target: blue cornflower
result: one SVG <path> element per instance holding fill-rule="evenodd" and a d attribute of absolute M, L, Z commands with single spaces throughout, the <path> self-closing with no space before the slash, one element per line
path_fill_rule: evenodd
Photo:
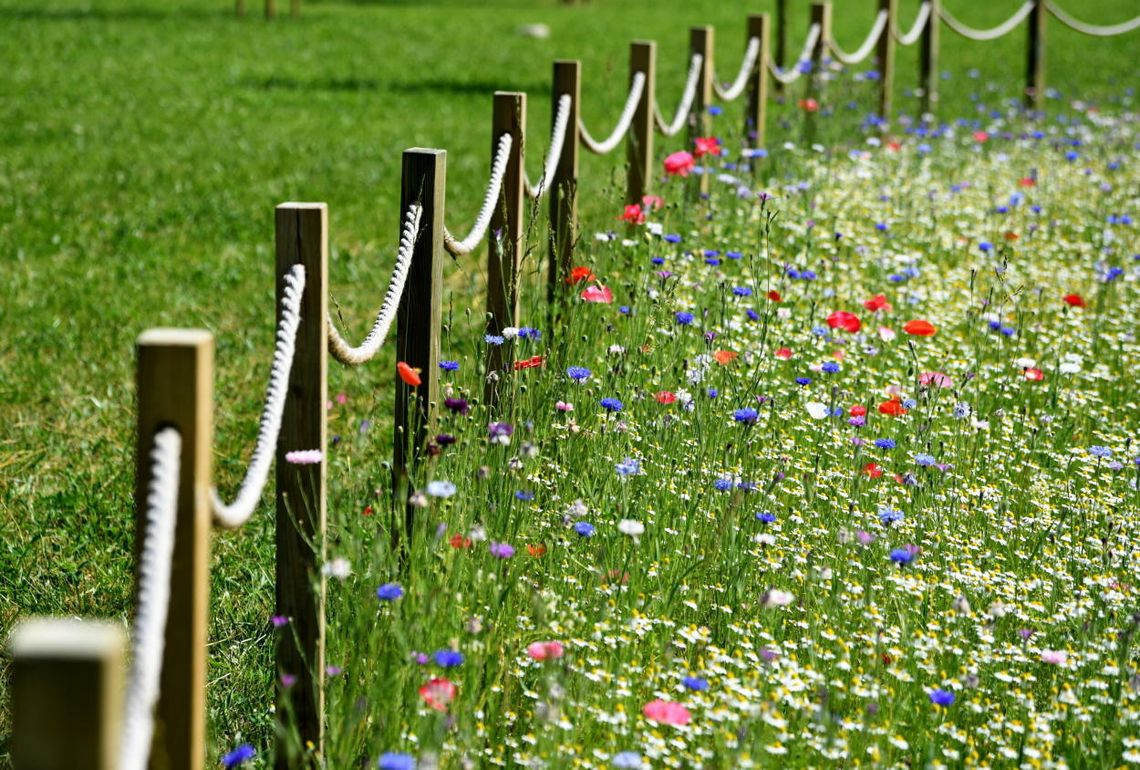
<path fill-rule="evenodd" d="M 664 238 L 665 241 L 671 243 L 680 243 L 682 239 L 680 235 L 671 233 L 665 235 Z"/>
<path fill-rule="evenodd" d="M 824 363 L 821 367 L 821 371 L 831 374 L 832 373 L 836 373 L 841 370 L 841 366 L 837 362 L 829 361 Z"/>
<path fill-rule="evenodd" d="M 615 468 L 619 476 L 626 477 L 639 474 L 641 472 L 640 463 L 637 459 L 627 458 L 616 464 Z"/>
<path fill-rule="evenodd" d="M 723 113 L 723 108 L 717 105 L 711 105 L 707 107 L 708 114 L 713 116 L 717 116 Z"/>
<path fill-rule="evenodd" d="M 685 311 L 677 311 L 675 314 L 675 319 L 678 324 L 683 325 L 691 325 L 694 320 L 694 316 L 692 313 Z"/>
<path fill-rule="evenodd" d="M 902 406 L 909 410 L 913 409 L 917 407 L 917 401 L 913 398 L 907 398 L 902 401 Z"/>
<path fill-rule="evenodd" d="M 505 338 L 500 335 L 486 334 L 483 339 L 487 345 L 500 346 L 505 343 Z"/>
<path fill-rule="evenodd" d="M 629 315 L 631 311 L 631 307 L 626 305 L 621 305 L 623 306 L 619 306 L 619 312 L 623 315 Z"/>
<path fill-rule="evenodd" d="M 730 491 L 733 487 L 733 483 L 731 479 L 725 478 L 719 478 L 714 481 L 714 488 L 719 491 Z"/>
<path fill-rule="evenodd" d="M 532 501 L 535 497 L 535 493 L 531 491 L 523 490 L 519 490 L 515 492 L 516 499 L 526 502 Z"/>
<path fill-rule="evenodd" d="M 653 265 L 658 266 L 665 264 L 665 258 L 657 256 L 659 257 L 654 257 L 650 260 Z"/>
<path fill-rule="evenodd" d="M 808 377 L 801 377 L 796 377 L 795 382 L 800 385 L 804 386 L 811 385 L 812 379 Z"/>
<path fill-rule="evenodd" d="M 376 592 L 378 599 L 390 602 L 400 598 L 404 593 L 402 587 L 397 583 L 387 583 L 380 586 Z"/>
<path fill-rule="evenodd" d="M 800 274 L 800 279 L 807 281 L 811 281 L 816 280 L 818 276 L 815 271 L 809 269 L 803 270 Z"/>
<path fill-rule="evenodd" d="M 932 455 L 924 453 L 919 453 L 915 455 L 915 460 L 918 465 L 922 467 L 929 467 L 935 465 L 936 459 Z"/>
<path fill-rule="evenodd" d="M 894 548 L 889 555 L 890 560 L 900 565 L 908 565 L 914 561 L 916 553 L 914 549 L 909 547 Z"/>
<path fill-rule="evenodd" d="M 537 329 L 529 327 L 521 327 L 518 331 L 518 337 L 522 339 L 527 339 L 535 341 L 541 339 L 541 331 Z"/>
<path fill-rule="evenodd" d="M 978 245 L 979 250 L 984 253 L 988 253 L 993 249 L 993 245 L 987 241 L 981 241 Z"/>
<path fill-rule="evenodd" d="M 874 444 L 877 448 L 889 450 L 896 448 L 896 443 L 893 439 L 887 438 L 880 438 L 875 439 Z"/>
<path fill-rule="evenodd" d="M 902 511 L 883 506 L 879 510 L 879 519 L 882 524 L 888 526 L 896 522 L 903 520 L 904 516 Z"/>
<path fill-rule="evenodd" d="M 611 761 L 614 768 L 621 770 L 632 770 L 642 767 L 642 756 L 638 753 L 634 751 L 624 751 L 614 755 Z"/>
<path fill-rule="evenodd" d="M 1088 448 L 1088 453 L 1092 456 L 1098 458 L 1108 458 L 1112 457 L 1113 453 L 1111 449 L 1104 446 L 1095 445 Z"/>
<path fill-rule="evenodd" d="M 746 310 L 746 315 L 751 321 L 756 321 L 760 319 L 760 315 L 753 309 L 750 308 Z"/>
<path fill-rule="evenodd" d="M 222 766 L 228 770 L 239 766 L 254 757 L 256 753 L 252 745 L 248 744 L 241 744 L 222 757 Z"/>
<path fill-rule="evenodd" d="M 585 367 L 577 366 L 571 366 L 566 371 L 568 377 L 576 382 L 581 383 L 588 379 L 591 375 L 591 370 Z"/>
<path fill-rule="evenodd" d="M 703 256 L 708 257 L 716 257 L 720 255 L 720 251 L 715 249 L 704 249 L 703 252 Z"/>
<path fill-rule="evenodd" d="M 606 411 L 613 412 L 620 412 L 623 408 L 623 404 L 618 398 L 609 397 L 601 399 L 600 404 Z"/>
<path fill-rule="evenodd" d="M 587 521 L 580 521 L 575 523 L 573 528 L 578 535 L 582 537 L 592 537 L 595 533 L 595 527 Z"/>
<path fill-rule="evenodd" d="M 708 398 L 713 399 L 717 398 L 720 392 L 715 388 L 707 388 L 706 394 Z"/>
<path fill-rule="evenodd" d="M 709 684 L 706 678 L 694 676 L 687 676 L 682 679 L 682 684 L 688 689 L 694 691 L 704 691 L 709 689 Z"/>
<path fill-rule="evenodd" d="M 393 752 L 389 752 L 380 756 L 378 763 L 378 770 L 415 770 L 416 766 L 416 761 L 411 755 Z"/>
<path fill-rule="evenodd" d="M 767 511 L 763 511 L 755 514 L 755 518 L 762 523 L 767 524 L 776 522 L 777 518 L 775 514 Z"/>
<path fill-rule="evenodd" d="M 448 649 L 442 649 L 433 653 L 432 657 L 436 664 L 443 668 L 459 667 L 464 661 L 464 655 L 459 651 Z"/>
<path fill-rule="evenodd" d="M 937 706 L 943 707 L 947 707 L 953 704 L 955 700 L 955 696 L 953 692 L 938 688 L 933 690 L 929 696 L 932 703 Z"/>
<path fill-rule="evenodd" d="M 729 258 L 735 260 L 740 260 L 743 256 L 742 252 L 736 251 L 726 251 L 725 255 Z"/>
<path fill-rule="evenodd" d="M 751 296 L 753 292 L 751 288 L 743 286 L 738 286 L 733 288 L 733 293 L 735 296 L 739 296 L 743 297 L 747 296 Z"/>
<path fill-rule="evenodd" d="M 755 408 L 749 407 L 734 410 L 733 417 L 736 422 L 748 424 L 756 424 L 758 417 L 758 412 Z"/>
<path fill-rule="evenodd" d="M 439 368 L 444 371 L 449 372 L 459 371 L 459 362 L 449 360 L 439 361 Z"/>

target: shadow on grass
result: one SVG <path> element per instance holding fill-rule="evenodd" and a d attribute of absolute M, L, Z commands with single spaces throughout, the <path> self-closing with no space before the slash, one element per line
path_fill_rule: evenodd
<path fill-rule="evenodd" d="M 540 93 L 550 88 L 548 83 L 538 83 L 508 84 L 500 82 L 445 79 L 440 78 L 415 81 L 404 81 L 386 82 L 376 78 L 346 77 L 323 77 L 302 79 L 288 76 L 273 75 L 267 77 L 243 79 L 243 85 L 251 89 L 271 91 L 275 90 L 305 92 L 374 92 L 385 91 L 403 94 L 421 94 L 432 93 L 471 96 L 491 95 L 495 90 L 516 90 L 531 93 Z"/>
<path fill-rule="evenodd" d="M 179 20 L 216 18 L 227 15 L 233 16 L 232 9 L 227 10 L 203 8 L 199 9 L 177 8 L 172 9 L 148 8 L 118 8 L 114 9 L 87 7 L 71 7 L 43 8 L 30 6 L 28 7 L 0 7 L 0 24 L 8 21 L 17 22 L 49 22 L 100 21 L 104 22 L 121 21 L 153 21 L 175 19 Z"/>

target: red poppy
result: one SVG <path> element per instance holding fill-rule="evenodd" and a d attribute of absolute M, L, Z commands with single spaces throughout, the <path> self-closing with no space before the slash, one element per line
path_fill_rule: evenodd
<path fill-rule="evenodd" d="M 888 400 L 879 404 L 878 411 L 884 415 L 893 416 L 899 416 L 907 414 L 908 410 L 903 406 L 900 398 L 896 396 Z"/>
<path fill-rule="evenodd" d="M 725 350 L 717 350 L 714 354 L 714 358 L 720 365 L 726 365 L 738 357 L 736 352 Z"/>
<path fill-rule="evenodd" d="M 658 392 L 655 397 L 658 403 L 665 405 L 668 405 L 676 402 L 677 398 L 673 392 L 664 390 Z"/>
<path fill-rule="evenodd" d="M 613 295 L 612 290 L 607 287 L 592 286 L 582 291 L 580 295 L 582 299 L 587 302 L 608 304 L 613 302 Z"/>
<path fill-rule="evenodd" d="M 1019 235 L 1015 232 L 1011 231 L 1005 231 L 1004 236 L 1005 240 L 1010 241 L 1010 242 L 1015 241 L 1019 239 Z"/>
<path fill-rule="evenodd" d="M 441 712 L 446 711 L 449 705 L 457 695 L 457 686 L 446 678 L 433 678 L 419 688 L 419 694 L 430 707 Z"/>
<path fill-rule="evenodd" d="M 919 319 L 910 321 L 903 325 L 903 329 L 906 333 L 915 336 L 933 336 L 937 331 L 935 326 L 926 320 Z"/>
<path fill-rule="evenodd" d="M 861 328 L 861 323 L 859 319 L 855 314 L 844 311 L 836 311 L 827 317 L 827 324 L 833 329 L 840 328 L 850 333 L 857 333 Z"/>
<path fill-rule="evenodd" d="M 869 299 L 864 301 L 863 305 L 868 311 L 875 312 L 881 309 L 885 309 L 889 311 L 891 307 L 884 294 L 880 293 Z"/>
<path fill-rule="evenodd" d="M 989 134 L 985 131 L 978 130 L 978 131 L 973 132 L 973 136 L 974 140 L 980 143 L 986 142 L 989 138 Z"/>
<path fill-rule="evenodd" d="M 373 516 L 374 512 L 373 506 L 370 504 L 366 505 L 362 512 L 362 516 Z"/>
<path fill-rule="evenodd" d="M 870 462 L 863 466 L 863 472 L 869 477 L 873 479 L 880 478 L 883 474 L 882 468 L 877 464 L 873 462 Z"/>
<path fill-rule="evenodd" d="M 535 558 L 539 558 L 546 554 L 548 548 L 542 543 L 535 544 L 527 544 L 527 550 L 530 556 Z"/>
<path fill-rule="evenodd" d="M 695 139 L 694 157 L 699 158 L 707 154 L 708 155 L 718 156 L 722 153 L 719 141 L 716 137 L 699 137 Z"/>
<path fill-rule="evenodd" d="M 774 356 L 782 360 L 787 360 L 791 359 L 795 355 L 791 349 L 785 347 L 781 347 L 776 350 Z"/>
<path fill-rule="evenodd" d="M 901 143 L 896 140 L 892 140 L 887 143 L 887 149 L 892 152 L 898 152 L 901 148 Z"/>
<path fill-rule="evenodd" d="M 664 161 L 664 167 L 667 174 L 672 175 L 687 176 L 695 166 L 695 161 L 692 155 L 686 151 L 678 151 L 667 156 Z"/>
<path fill-rule="evenodd" d="M 570 274 L 565 280 L 568 285 L 572 285 L 597 279 L 589 267 L 581 266 L 572 267 Z"/>
<path fill-rule="evenodd" d="M 1075 293 L 1071 293 L 1063 296 L 1063 301 L 1070 306 L 1077 307 L 1086 308 L 1087 304 L 1081 295 Z"/>
<path fill-rule="evenodd" d="M 1036 180 L 1031 177 L 1025 177 L 1019 180 L 1019 186 L 1024 187 L 1034 187 L 1036 184 Z"/>
<path fill-rule="evenodd" d="M 457 549 L 463 549 L 472 547 L 472 542 L 470 538 L 466 537 L 460 533 L 455 533 L 449 540 L 450 546 Z"/>
<path fill-rule="evenodd" d="M 624 212 L 620 218 L 629 223 L 635 225 L 640 225 L 645 223 L 646 219 L 645 215 L 640 205 L 635 203 L 625 206 Z"/>
<path fill-rule="evenodd" d="M 533 368 L 540 367 L 546 362 L 542 355 L 537 355 L 528 359 L 516 361 L 514 364 L 514 368 L 516 371 Z"/>
<path fill-rule="evenodd" d="M 866 415 L 867 409 L 864 405 L 856 404 L 851 407 L 849 411 L 850 415 L 857 417 Z"/>
<path fill-rule="evenodd" d="M 806 112 L 816 112 L 819 108 L 819 104 L 817 100 L 810 98 L 805 99 L 801 99 L 797 102 L 800 109 Z"/>
<path fill-rule="evenodd" d="M 1042 381 L 1044 378 L 1044 373 L 1041 369 L 1033 367 L 1034 368 L 1027 368 L 1024 372 L 1024 376 L 1027 381 Z"/>
<path fill-rule="evenodd" d="M 410 387 L 418 387 L 422 382 L 418 370 L 401 361 L 397 363 L 397 373 L 401 380 Z"/>
<path fill-rule="evenodd" d="M 772 290 L 768 292 L 767 296 L 769 300 L 777 303 L 782 302 L 782 296 L 777 290 Z"/>

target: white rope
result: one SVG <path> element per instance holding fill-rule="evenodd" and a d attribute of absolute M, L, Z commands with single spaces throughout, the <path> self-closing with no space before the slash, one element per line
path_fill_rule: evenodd
<path fill-rule="evenodd" d="M 360 346 L 352 347 L 344 340 L 334 326 L 331 314 L 327 319 L 328 352 L 342 364 L 354 366 L 371 360 L 381 348 L 395 318 L 409 270 L 420 224 L 422 210 L 420 205 L 412 203 L 406 213 L 395 264 L 389 286 L 372 327 Z"/>
<path fill-rule="evenodd" d="M 754 69 L 760 50 L 760 39 L 756 37 L 751 37 L 748 42 L 742 65 L 734 82 L 726 88 L 722 88 L 718 79 L 714 78 L 713 88 L 718 98 L 726 102 L 734 100 L 743 92 Z"/>
<path fill-rule="evenodd" d="M 282 421 L 288 381 L 294 356 L 296 335 L 300 320 L 300 305 L 305 283 L 304 266 L 294 265 L 285 277 L 285 287 L 282 299 L 281 319 L 276 334 L 276 342 L 258 434 L 249 465 L 234 502 L 228 505 L 222 500 L 216 488 L 212 488 L 210 493 L 215 525 L 225 528 L 238 528 L 249 519 L 257 505 L 267 480 Z"/>
<path fill-rule="evenodd" d="M 1028 0 L 1011 17 L 1001 24 L 988 30 L 978 30 L 967 26 L 952 16 L 943 5 L 940 10 L 941 17 L 954 32 L 968 39 L 976 41 L 990 41 L 1001 37 L 1013 30 L 1025 19 L 1032 10 L 1035 4 L 1034 0 Z"/>
<path fill-rule="evenodd" d="M 901 46 L 909 46 L 913 44 L 918 40 L 924 29 L 929 18 L 931 7 L 930 2 L 923 2 L 920 6 L 914 23 L 911 29 L 905 34 L 901 34 L 896 30 L 895 35 L 896 39 Z"/>
<path fill-rule="evenodd" d="M 168 427 L 156 432 L 150 458 L 150 478 L 146 499 L 145 526 L 139 564 L 138 597 L 132 633 L 132 660 L 125 697 L 119 765 L 120 770 L 146 770 L 153 737 L 153 711 L 158 698 L 170 592 L 170 579 L 181 462 L 181 437 L 176 428 Z"/>
<path fill-rule="evenodd" d="M 1082 34 L 1099 37 L 1109 37 L 1128 33 L 1140 27 L 1140 15 L 1130 20 L 1114 25 L 1093 25 L 1082 22 L 1071 16 L 1053 2 L 1046 0 L 1046 9 L 1064 25 Z"/>
<path fill-rule="evenodd" d="M 879 11 L 874 23 L 867 37 L 861 46 L 853 53 L 845 53 L 834 40 L 828 41 L 828 45 L 838 61 L 846 65 L 854 65 L 864 60 L 872 52 L 879 41 L 888 20 L 888 11 L 884 9 Z"/>
<path fill-rule="evenodd" d="M 800 63 L 810 60 L 813 51 L 819 39 L 821 32 L 820 25 L 816 23 L 811 25 L 800 56 L 796 60 L 796 64 L 787 72 L 782 72 L 769 58 L 768 65 L 771 75 L 778 81 L 786 85 L 793 83 L 801 76 L 802 72 L 799 67 Z"/>
<path fill-rule="evenodd" d="M 551 136 L 551 141 L 542 176 L 537 185 L 532 185 L 527 179 L 526 184 L 527 193 L 530 198 L 537 200 L 544 195 L 550 182 L 553 178 L 560 160 L 566 134 L 571 102 L 571 96 L 567 94 L 562 94 L 559 99 Z"/>
<path fill-rule="evenodd" d="M 672 122 L 666 123 L 655 101 L 654 108 L 654 118 L 659 131 L 666 136 L 672 136 L 678 133 L 687 121 L 696 93 L 697 86 L 704 57 L 698 53 L 693 53 L 684 92 Z"/>
<path fill-rule="evenodd" d="M 504 133 L 500 138 L 495 156 L 493 160 L 491 173 L 482 207 L 468 235 L 462 240 L 457 239 L 444 227 L 444 241 L 446 249 L 455 257 L 470 254 L 483 238 L 489 225 L 494 208 L 497 205 L 513 141 L 510 133 Z"/>
<path fill-rule="evenodd" d="M 578 123 L 578 129 L 582 142 L 589 151 L 596 154 L 607 154 L 615 148 L 628 131 L 644 90 L 646 77 L 644 73 L 638 71 L 633 77 L 625 106 L 616 126 L 609 136 L 603 141 L 598 141 L 591 136 L 580 116 Z"/>

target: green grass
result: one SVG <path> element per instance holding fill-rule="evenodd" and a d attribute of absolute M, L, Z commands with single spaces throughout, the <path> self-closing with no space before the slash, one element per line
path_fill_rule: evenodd
<path fill-rule="evenodd" d="M 712 0 L 635 5 L 599 2 L 575 8 L 552 3 L 307 4 L 302 20 L 234 19 L 226 3 L 16 3 L 0 0 L 0 60 L 9 63 L 0 89 L 0 247 L 6 269 L 0 284 L 0 526 L 0 635 L 20 616 L 39 613 L 126 617 L 129 611 L 133 517 L 133 339 L 151 326 L 202 326 L 215 332 L 218 349 L 216 468 L 220 487 L 232 490 L 245 465 L 259 412 L 272 342 L 272 208 L 282 200 L 324 200 L 330 204 L 332 235 L 331 288 L 349 328 L 362 333 L 386 281 L 398 227 L 399 152 L 413 145 L 449 150 L 448 223 L 463 231 L 478 207 L 489 161 L 491 90 L 527 90 L 532 151 L 548 143 L 550 62 L 558 57 L 583 59 L 583 115 L 596 134 L 611 126 L 623 102 L 628 40 L 659 40 L 659 96 L 668 111 L 681 91 L 689 25 L 715 24 L 721 73 L 731 73 L 743 50 L 745 10 L 772 10 L 766 2 L 747 9 Z M 271 725 L 267 618 L 272 606 L 272 533 L 266 508 L 239 534 L 219 534 L 214 541 L 210 708 L 212 745 L 216 750 L 244 737 L 265 746 Z M 335 412 L 331 429 L 357 448 L 331 469 L 334 520 L 348 543 L 362 536 L 347 525 L 385 477 L 390 370 L 378 366 L 345 374 L 333 366 L 332 392 L 349 391 L 353 409 Z M 943 31 L 943 117 L 973 116 L 975 92 L 991 108 L 1020 87 L 1023 33 L 989 44 L 966 43 Z M 1050 85 L 1110 105 L 1136 76 L 1130 45 L 1135 36 L 1091 43 L 1053 25 L 1050 31 Z M 623 175 L 618 160 L 585 158 L 581 175 L 586 234 L 615 227 Z M 449 307 L 456 318 L 481 309 L 484 267 L 475 260 L 449 266 Z M 875 9 L 868 3 L 836 9 L 835 34 L 851 50 L 869 26 Z M 1002 20 L 1018 4 L 1007 2 L 955 11 L 967 23 L 983 26 Z M 788 110 L 773 116 L 771 147 L 800 137 L 800 116 Z M 852 141 L 860 110 L 823 125 L 825 143 Z M 915 101 L 901 94 L 916 72 L 911 50 L 898 59 L 898 109 L 913 112 Z M 1093 21 L 1114 21 L 1130 14 L 1132 3 L 1116 0 L 1079 12 Z M 772 173 L 802 175 L 814 166 L 779 152 Z M 806 3 L 793 3 L 791 49 L 797 49 L 808 18 Z M 514 34 L 520 23 L 548 22 L 552 38 L 539 42 Z M 843 85 L 864 107 L 872 103 L 870 88 Z M 457 334 L 450 348 L 471 353 L 474 342 Z M 377 423 L 367 437 L 355 437 L 362 417 Z M 735 125 L 740 108 L 730 104 L 720 122 Z M 903 3 L 902 24 L 909 25 L 915 3 Z M 731 232 L 751 235 L 755 225 L 741 221 Z M 658 138 L 659 155 L 681 145 Z M 879 176 L 875 183 L 892 187 L 905 179 Z M 650 363 L 663 371 L 677 362 L 664 359 Z"/>

